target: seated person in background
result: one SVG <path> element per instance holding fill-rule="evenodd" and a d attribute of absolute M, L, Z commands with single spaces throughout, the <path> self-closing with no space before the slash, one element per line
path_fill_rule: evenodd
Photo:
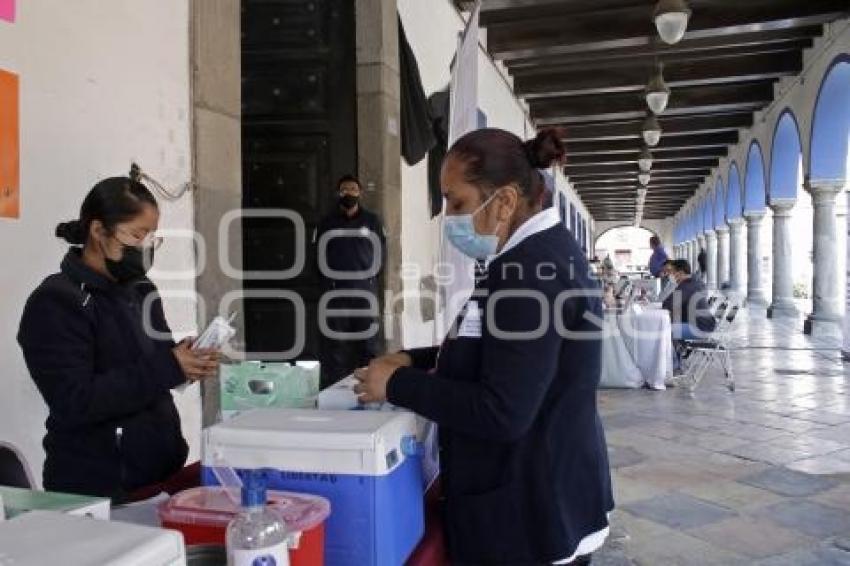
<path fill-rule="evenodd" d="M 656 298 L 656 302 L 663 302 L 676 290 L 677 284 L 675 280 L 673 279 L 671 274 L 674 260 L 668 260 L 664 262 L 661 271 L 661 287 L 658 295 Z"/>
<path fill-rule="evenodd" d="M 671 261 L 671 276 L 676 283 L 676 289 L 664 300 L 662 305 L 664 309 L 670 311 L 673 340 L 688 340 L 695 339 L 706 333 L 712 332 L 716 326 L 716 320 L 710 313 L 707 301 L 707 292 L 702 282 L 692 277 L 690 264 L 686 260 L 679 259 Z"/>

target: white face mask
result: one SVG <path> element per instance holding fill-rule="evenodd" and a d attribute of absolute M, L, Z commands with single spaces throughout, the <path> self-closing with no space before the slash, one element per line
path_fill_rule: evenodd
<path fill-rule="evenodd" d="M 445 235 L 455 248 L 465 255 L 475 259 L 484 259 L 495 254 L 498 248 L 499 240 L 498 236 L 494 234 L 481 235 L 476 232 L 474 225 L 474 216 L 488 205 L 498 193 L 495 193 L 470 214 L 446 215 L 443 222 L 443 230 Z"/>

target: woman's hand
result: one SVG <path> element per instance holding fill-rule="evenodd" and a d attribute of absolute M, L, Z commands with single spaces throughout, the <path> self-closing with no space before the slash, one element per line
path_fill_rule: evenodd
<path fill-rule="evenodd" d="M 185 376 L 188 381 L 193 382 L 217 376 L 220 357 L 220 352 L 214 349 L 191 349 L 192 339 L 187 339 L 180 342 L 172 351 Z"/>
<path fill-rule="evenodd" d="M 354 371 L 353 375 L 360 382 L 354 388 L 354 392 L 358 394 L 358 398 L 362 403 L 385 402 L 387 395 L 387 384 L 397 368 L 410 366 L 412 361 L 409 355 L 404 353 L 395 353 L 376 358 L 371 361 L 368 367 L 358 369 Z"/>

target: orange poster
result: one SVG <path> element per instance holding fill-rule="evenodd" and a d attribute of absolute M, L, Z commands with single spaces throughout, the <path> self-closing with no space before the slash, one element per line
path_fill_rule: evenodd
<path fill-rule="evenodd" d="M 20 211 L 20 199 L 19 190 L 20 176 L 19 153 L 19 82 L 16 74 L 0 70 L 0 218 L 18 218 Z"/>

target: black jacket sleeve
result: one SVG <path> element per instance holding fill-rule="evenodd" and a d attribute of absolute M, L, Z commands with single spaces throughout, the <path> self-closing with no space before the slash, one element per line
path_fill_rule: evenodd
<path fill-rule="evenodd" d="M 18 338 L 32 377 L 48 405 L 52 417 L 69 426 L 89 425 L 132 414 L 143 409 L 172 388 L 185 382 L 185 377 L 175 357 L 165 343 L 158 344 L 152 355 L 140 358 L 132 363 L 99 371 L 94 368 L 95 329 L 82 304 L 58 293 L 42 292 L 33 295 L 26 305 Z"/>
<path fill-rule="evenodd" d="M 418 348 L 402 351 L 411 357 L 413 363 L 411 367 L 422 370 L 430 370 L 436 367 L 437 358 L 439 350 L 439 347 L 427 347 L 423 348 Z"/>
<path fill-rule="evenodd" d="M 547 283 L 540 281 L 528 281 L 524 284 L 510 281 L 501 289 L 525 292 L 524 297 L 491 293 L 488 304 L 493 327 L 504 333 L 526 334 L 524 338 L 496 336 L 488 332 L 483 333 L 481 352 L 481 374 L 476 381 L 449 379 L 438 372 L 432 376 L 416 368 L 399 368 L 388 382 L 388 400 L 395 405 L 410 409 L 442 426 L 476 437 L 494 441 L 511 442 L 523 436 L 532 426 L 545 395 L 556 373 L 562 340 L 552 317 L 556 293 L 544 289 Z M 577 320 L 582 316 L 585 298 L 568 298 L 560 307 L 561 320 L 566 328 L 574 328 Z"/>

